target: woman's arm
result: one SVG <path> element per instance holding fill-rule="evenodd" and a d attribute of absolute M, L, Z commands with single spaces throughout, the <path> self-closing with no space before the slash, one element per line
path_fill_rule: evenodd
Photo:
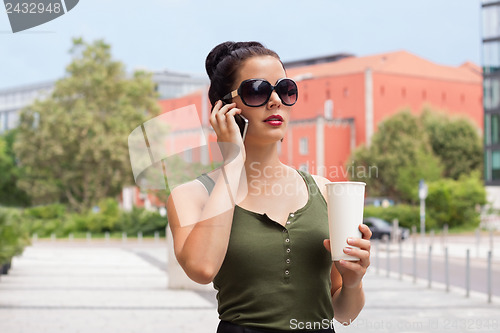
<path fill-rule="evenodd" d="M 370 239 L 372 234 L 370 230 L 366 225 L 360 224 L 359 229 L 363 238 L 354 238 L 348 240 L 348 244 L 360 248 L 354 249 L 345 248 L 344 252 L 352 256 L 360 258 L 360 261 L 344 261 L 346 260 L 335 261 L 331 270 L 331 280 L 332 284 L 331 293 L 335 319 L 344 325 L 348 325 L 357 317 L 364 306 L 365 298 L 362 283 L 362 279 L 366 272 L 367 268 L 370 264 Z M 318 176 L 313 176 L 318 185 L 325 199 L 327 198 L 326 187 L 326 183 L 331 182 L 326 178 Z M 326 239 L 323 243 L 326 249 L 330 252 L 330 240 Z"/>
<path fill-rule="evenodd" d="M 225 161 L 219 172 L 213 189 L 209 197 L 205 188 L 199 183 L 194 181 L 180 186 L 173 190 L 167 201 L 167 210 L 169 222 L 173 237 L 175 255 L 181 266 L 189 277 L 196 282 L 206 284 L 210 283 L 219 271 L 226 254 L 231 229 L 236 197 L 244 168 L 246 155 L 240 131 L 234 119 L 235 114 L 241 113 L 240 109 L 236 108 L 234 103 L 224 105 L 220 100 L 214 106 L 210 118 L 210 122 L 217 135 L 217 140 L 220 146 L 224 157 L 233 159 L 229 162 Z M 246 180 L 242 180 L 246 186 Z"/>
<path fill-rule="evenodd" d="M 201 184 L 195 181 L 176 187 L 169 197 L 167 203 L 168 218 L 173 237 L 175 255 L 179 263 L 189 277 L 196 282 L 206 284 L 211 282 L 222 265 L 227 249 L 232 223 L 234 208 L 230 193 L 236 193 L 240 180 L 241 172 L 244 167 L 243 163 L 236 160 L 224 166 L 228 183 L 221 174 L 217 180 L 210 196 Z"/>
<path fill-rule="evenodd" d="M 353 238 L 348 241 L 349 245 L 359 247 L 359 249 L 352 248 L 350 251 L 345 247 L 344 252 L 352 256 L 360 258 L 360 261 L 347 261 L 345 260 L 335 261 L 331 271 L 332 287 L 332 301 L 335 319 L 344 325 L 348 325 L 357 317 L 364 306 L 365 300 L 362 284 L 362 280 L 370 263 L 370 243 L 371 231 L 366 225 L 360 224 L 359 229 L 362 234 L 362 238 Z M 325 240 L 324 245 L 329 251 L 330 247 L 330 240 Z"/>

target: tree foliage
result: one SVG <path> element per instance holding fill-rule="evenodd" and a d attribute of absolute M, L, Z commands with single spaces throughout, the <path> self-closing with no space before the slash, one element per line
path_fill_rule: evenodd
<path fill-rule="evenodd" d="M 437 227 L 441 228 L 446 224 L 451 227 L 467 225 L 473 227 L 479 226 L 480 220 L 480 213 L 479 206 L 486 204 L 486 192 L 478 171 L 474 171 L 469 175 L 462 174 L 458 180 L 448 178 L 444 178 L 429 184 L 429 194 L 426 200 L 428 212 L 428 217 L 425 223 L 430 227 Z"/>
<path fill-rule="evenodd" d="M 428 110 L 424 111 L 420 116 L 415 116 L 409 111 L 403 111 L 383 121 L 374 135 L 370 147 L 362 146 L 353 152 L 350 163 L 367 168 L 375 165 L 378 169 L 378 177 L 364 178 L 353 178 L 353 180 L 365 181 L 370 196 L 387 196 L 402 202 L 413 203 L 418 202 L 418 185 L 420 178 L 430 183 L 447 176 L 456 179 L 481 169 L 482 149 L 480 138 L 474 126 L 468 121 L 462 118 L 451 119 L 445 115 Z"/>
<path fill-rule="evenodd" d="M 5 206 L 26 206 L 30 204 L 30 202 L 28 194 L 17 186 L 17 181 L 22 175 L 23 170 L 16 165 L 15 155 L 13 151 L 13 145 L 15 138 L 15 129 L 7 132 L 2 136 L 0 136 L 0 205 Z"/>
<path fill-rule="evenodd" d="M 367 168 L 375 166 L 378 170 L 378 177 L 356 178 L 352 179 L 367 182 L 367 190 L 371 196 L 385 196 L 393 198 L 399 201 L 410 202 L 417 201 L 417 192 L 419 179 L 434 180 L 439 178 L 442 172 L 441 163 L 434 155 L 427 139 L 427 135 L 420 124 L 418 119 L 408 111 L 403 111 L 389 118 L 381 123 L 373 137 L 371 147 L 361 146 L 352 154 L 350 163 Z"/>
<path fill-rule="evenodd" d="M 482 140 L 474 126 L 470 121 L 464 118 L 457 118 L 451 119 L 443 114 L 425 110 L 421 117 L 422 123 L 427 134 L 434 154 L 439 157 L 444 167 L 444 172 L 443 176 L 452 178 L 456 180 L 462 175 L 466 175 L 475 170 L 482 170 L 483 154 Z"/>
<path fill-rule="evenodd" d="M 25 177 L 19 181 L 19 186 L 29 192 L 34 204 L 42 204 L 56 202 L 68 202 L 74 210 L 83 211 L 96 204 L 100 199 L 117 195 L 123 186 L 133 181 L 127 146 L 127 138 L 131 131 L 148 117 L 156 114 L 158 110 L 154 85 L 149 74 L 142 71 L 135 71 L 131 77 L 126 74 L 123 64 L 112 59 L 109 45 L 101 40 L 90 43 L 74 38 L 71 53 L 72 61 L 66 68 L 67 75 L 56 83 L 53 93 L 45 100 L 36 102 L 22 111 L 18 136 L 15 147 L 16 155 L 25 171 Z"/>
<path fill-rule="evenodd" d="M 429 188 L 426 203 L 426 229 L 428 230 L 437 228 L 442 229 L 445 224 L 451 227 L 464 226 L 474 228 L 479 226 L 480 220 L 480 206 L 486 204 L 486 195 L 484 187 L 478 171 L 474 171 L 469 175 L 461 175 L 458 181 L 450 178 L 442 178 L 428 183 Z M 378 217 L 388 221 L 398 219 L 401 226 L 408 227 L 416 226 L 420 230 L 420 224 L 419 209 L 418 205 L 399 204 L 394 206 L 382 207 L 367 206 L 364 210 L 364 215 Z"/>

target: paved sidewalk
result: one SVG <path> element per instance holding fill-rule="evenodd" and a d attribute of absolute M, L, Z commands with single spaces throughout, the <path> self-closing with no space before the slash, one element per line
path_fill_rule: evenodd
<path fill-rule="evenodd" d="M 135 332 L 140 333 L 158 332 L 173 333 L 201 332 L 214 333 L 218 322 L 215 301 L 215 292 L 201 292 L 167 289 L 167 275 L 165 271 L 167 256 L 165 244 L 145 241 L 140 244 L 130 241 L 126 244 L 119 242 L 72 242 L 38 242 L 27 248 L 22 256 L 15 259 L 9 275 L 0 277 L 0 333 L 30 333 L 34 332 L 67 333 L 75 332 L 86 333 L 114 332 L 119 333 Z M 425 280 L 415 284 L 408 278 L 399 281 L 396 276 L 387 279 L 384 272 L 377 276 L 374 269 L 370 269 L 364 283 L 367 299 L 365 308 L 359 317 L 347 328 L 335 323 L 336 332 L 500 332 L 500 300 L 494 298 L 491 304 L 487 304 L 486 295 L 472 293 L 471 298 L 465 298 L 462 290 L 453 289 L 447 294 L 442 286 L 433 283 L 433 289 L 428 289 Z"/>

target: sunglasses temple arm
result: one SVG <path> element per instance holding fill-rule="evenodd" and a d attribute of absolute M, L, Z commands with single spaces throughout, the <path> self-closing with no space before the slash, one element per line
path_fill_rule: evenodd
<path fill-rule="evenodd" d="M 223 96 L 221 100 L 223 101 L 234 98 L 238 96 L 238 92 L 239 91 L 235 90 L 230 93 L 229 93 L 224 96 Z"/>

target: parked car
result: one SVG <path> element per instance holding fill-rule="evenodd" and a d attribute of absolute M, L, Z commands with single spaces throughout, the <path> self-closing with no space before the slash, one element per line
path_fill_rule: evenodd
<path fill-rule="evenodd" d="M 392 238 L 391 236 L 393 231 L 393 227 L 392 224 L 382 219 L 374 217 L 367 217 L 363 219 L 363 223 L 369 227 L 372 232 L 372 239 L 388 240 Z M 403 240 L 409 237 L 410 232 L 408 228 L 400 227 L 399 226 L 397 234 L 397 239 Z"/>

